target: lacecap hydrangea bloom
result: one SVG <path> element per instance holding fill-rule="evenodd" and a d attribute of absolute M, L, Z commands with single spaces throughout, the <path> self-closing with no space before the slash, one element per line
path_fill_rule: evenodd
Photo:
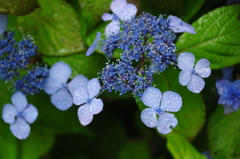
<path fill-rule="evenodd" d="M 78 86 L 74 91 L 73 94 L 73 101 L 75 105 L 81 105 L 78 110 L 78 116 L 80 123 L 84 126 L 85 126 L 91 123 L 93 119 L 93 115 L 97 114 L 101 112 L 103 108 L 103 103 L 101 99 L 98 99 L 96 98 L 100 91 L 101 87 L 99 82 L 97 78 L 93 78 L 85 85 Z"/>
<path fill-rule="evenodd" d="M 187 88 L 192 92 L 197 93 L 201 92 L 205 85 L 205 81 L 201 78 L 205 78 L 210 76 L 211 72 L 210 66 L 210 62 L 206 59 L 201 59 L 197 62 L 195 68 L 194 65 L 195 58 L 193 54 L 188 52 L 183 52 L 185 53 L 181 53 L 178 57 L 178 67 L 182 70 L 179 75 L 179 81 L 181 85 L 186 86 L 187 84 Z"/>
<path fill-rule="evenodd" d="M 162 94 L 160 90 L 156 88 L 152 87 L 148 87 L 145 91 L 142 96 L 142 101 L 146 106 L 150 107 L 143 110 L 141 114 L 141 119 L 143 123 L 147 126 L 151 128 L 156 127 L 159 132 L 163 134 L 167 134 L 171 132 L 172 131 L 171 127 L 174 128 L 178 124 L 178 120 L 174 117 L 174 114 L 166 112 L 175 112 L 179 111 L 182 105 L 182 99 L 180 95 L 176 93 L 171 91 L 167 91 Z"/>
<path fill-rule="evenodd" d="M 26 139 L 30 133 L 30 128 L 29 124 L 32 124 L 36 119 L 38 115 L 38 112 L 36 108 L 31 104 L 27 103 L 27 100 L 25 96 L 20 92 L 17 92 L 12 95 L 11 100 L 13 104 L 5 104 L 2 111 L 2 117 L 5 122 L 9 124 L 10 124 L 10 129 L 12 133 L 16 138 L 21 139 Z"/>
<path fill-rule="evenodd" d="M 49 77 L 44 80 L 43 84 L 43 88 L 46 93 L 50 95 L 51 95 L 51 100 L 52 104 L 58 108 L 60 110 L 66 110 L 70 108 L 72 106 L 73 102 L 72 95 L 71 95 L 76 87 L 80 85 L 85 85 L 89 81 L 86 77 L 82 75 L 78 75 L 75 77 L 68 83 L 67 82 L 71 74 L 71 68 L 66 63 L 62 62 L 58 62 L 53 65 L 49 71 Z"/>
<path fill-rule="evenodd" d="M 216 84 L 217 89 L 220 96 L 219 101 L 218 99 L 218 104 L 219 104 L 223 105 L 224 109 L 224 113 L 227 114 L 231 113 L 238 110 L 240 106 L 240 80 L 237 80 L 233 82 L 231 82 L 227 80 L 223 79 L 224 80 L 217 81 Z"/>
<path fill-rule="evenodd" d="M 125 0 L 115 0 L 111 3 L 110 7 L 111 11 L 115 14 L 112 14 L 106 13 L 102 15 L 102 19 L 105 21 L 113 20 L 109 23 L 105 29 L 105 35 L 108 36 L 117 33 L 120 29 L 120 19 L 121 21 L 125 21 L 129 20 L 136 15 L 137 11 L 137 9 L 135 5 L 131 4 L 127 4 L 127 1 Z"/>

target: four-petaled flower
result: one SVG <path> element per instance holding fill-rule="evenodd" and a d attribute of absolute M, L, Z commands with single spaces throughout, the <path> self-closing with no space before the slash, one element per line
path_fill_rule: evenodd
<path fill-rule="evenodd" d="M 51 95 L 51 100 L 52 104 L 58 108 L 60 110 L 65 110 L 69 109 L 72 105 L 73 104 L 73 100 L 71 95 L 76 87 L 81 85 L 85 85 L 89 81 L 86 77 L 82 75 L 79 75 L 75 76 L 67 85 L 67 81 L 71 74 L 71 68 L 66 63 L 62 62 L 58 62 L 53 65 L 49 71 L 49 77 L 44 80 L 43 84 L 43 88 L 46 93 L 50 95 Z"/>
<path fill-rule="evenodd" d="M 150 107 L 143 110 L 141 114 L 141 119 L 144 124 L 150 128 L 157 127 L 158 131 L 163 134 L 167 134 L 171 132 L 173 130 L 169 127 L 171 127 L 175 128 L 178 123 L 177 119 L 173 116 L 175 115 L 171 113 L 165 113 L 164 111 L 172 112 L 176 112 L 179 111 L 182 105 L 182 99 L 180 95 L 176 93 L 171 91 L 167 91 L 162 94 L 160 90 L 156 88 L 152 87 L 148 87 L 145 91 L 142 96 L 142 101 L 146 106 Z M 158 114 L 158 118 L 157 120 L 157 116 Z"/>
<path fill-rule="evenodd" d="M 218 90 L 218 92 L 220 96 L 219 101 L 218 99 L 218 104 L 222 104 L 224 108 L 224 113 L 227 114 L 231 113 L 238 110 L 240 106 L 240 80 L 235 80 L 237 81 L 231 82 L 229 81 L 224 79 L 216 82 L 216 86 Z"/>
<path fill-rule="evenodd" d="M 196 33 L 194 29 L 194 27 L 193 27 L 189 24 L 185 22 L 184 22 L 179 18 L 175 16 L 170 15 L 168 18 L 170 19 L 170 24 L 169 22 L 170 27 L 175 33 L 188 32 L 193 34 L 197 34 Z"/>
<path fill-rule="evenodd" d="M 179 80 L 180 84 L 184 86 L 187 85 L 187 88 L 191 91 L 195 93 L 199 93 L 204 88 L 205 84 L 204 80 L 201 78 L 205 78 L 210 76 L 211 72 L 210 66 L 210 62 L 206 59 L 200 59 L 196 64 L 195 68 L 194 69 L 194 64 L 195 58 L 193 54 L 192 53 L 184 52 L 185 53 L 181 53 L 178 58 L 178 67 L 182 70 L 179 75 Z"/>
<path fill-rule="evenodd" d="M 129 20 L 136 15 L 137 11 L 137 9 L 135 5 L 131 4 L 127 4 L 126 0 L 115 0 L 111 3 L 110 8 L 114 14 L 112 14 L 106 13 L 102 15 L 102 19 L 105 21 L 113 20 L 109 23 L 105 29 L 105 35 L 109 36 L 112 34 L 117 33 L 120 29 L 120 24 L 119 19 L 123 21 Z"/>
<path fill-rule="evenodd" d="M 26 97 L 21 92 L 17 92 L 12 95 L 11 100 L 13 104 L 5 104 L 2 111 L 2 117 L 5 122 L 9 124 L 10 124 L 10 129 L 14 136 L 17 138 L 22 140 L 27 138 L 30 132 L 30 128 L 29 124 L 32 124 L 36 119 L 38 115 L 38 110 L 32 105 L 28 103 Z"/>
<path fill-rule="evenodd" d="M 78 110 L 78 117 L 81 124 L 85 126 L 86 125 L 90 124 L 93 119 L 93 115 L 101 112 L 103 108 L 103 103 L 101 99 L 97 99 L 96 97 L 98 94 L 101 88 L 101 87 L 97 78 L 92 78 L 87 84 L 87 85 L 78 86 L 74 91 L 73 94 L 73 101 L 75 105 L 81 105 Z"/>

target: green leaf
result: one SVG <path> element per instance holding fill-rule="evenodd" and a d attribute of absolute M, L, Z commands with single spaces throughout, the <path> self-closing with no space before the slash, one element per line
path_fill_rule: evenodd
<path fill-rule="evenodd" d="M 87 57 L 84 52 L 80 54 L 77 54 L 69 56 L 63 57 L 43 57 L 43 60 L 49 64 L 49 65 L 53 65 L 56 61 L 57 62 L 61 61 L 66 63 L 71 66 L 72 71 L 72 73 L 71 77 L 73 77 L 79 74 L 81 74 L 85 76 L 90 79 L 93 78 L 97 77 L 98 75 L 97 73 L 105 66 L 105 62 L 106 60 L 103 55 L 99 54 L 92 54 L 92 55 Z"/>
<path fill-rule="evenodd" d="M 37 0 L 0 0 L 0 13 L 9 14 L 23 15 L 27 14 L 31 12 L 39 6 Z"/>
<path fill-rule="evenodd" d="M 215 112 L 212 115 L 208 124 L 208 133 L 209 149 L 213 158 L 222 159 L 227 159 L 240 158 L 240 121 L 240 112 L 239 110 L 228 115 L 224 115 L 224 111 L 222 106 L 220 105 L 219 105 Z"/>
<path fill-rule="evenodd" d="M 50 150 L 54 143 L 54 135 L 46 129 L 42 128 L 43 127 L 38 127 L 34 125 L 31 125 L 31 132 L 27 139 L 21 141 L 17 141 L 19 142 L 19 151 L 20 149 L 19 155 L 21 159 L 38 159 L 48 152 Z"/>
<path fill-rule="evenodd" d="M 196 29 L 196 34 L 185 33 L 181 36 L 176 44 L 177 48 L 178 48 L 177 53 L 185 52 L 189 52 L 194 53 L 197 59 L 203 58 L 207 58 L 211 63 L 210 67 L 213 69 L 217 69 L 229 66 L 236 64 L 240 62 L 240 39 L 239 41 L 240 33 L 240 22 L 237 18 L 240 9 L 240 5 L 231 5 L 233 6 L 222 7 L 214 10 L 203 16 L 191 25 Z"/>
<path fill-rule="evenodd" d="M 148 159 L 150 158 L 150 154 L 147 141 L 143 140 L 136 140 L 138 141 L 129 142 L 124 146 L 120 153 L 118 157 L 118 159 Z"/>
<path fill-rule="evenodd" d="M 188 140 L 193 140 L 194 138 L 198 133 L 201 129 L 204 123 L 205 119 L 205 108 L 203 100 L 201 94 L 196 94 L 191 92 L 185 87 L 180 85 L 178 81 L 178 76 L 180 71 L 172 68 L 168 68 L 168 69 L 159 75 L 154 75 L 154 79 L 157 89 L 158 87 L 163 94 L 166 91 L 173 91 L 179 94 L 182 98 L 183 103 L 182 107 L 179 112 L 174 113 L 176 118 L 178 119 L 178 125 L 174 128 L 172 130 L 177 133 L 179 134 Z M 147 107 L 142 103 L 143 102 L 137 101 L 137 102 L 140 109 L 141 110 L 142 110 Z"/>
<path fill-rule="evenodd" d="M 79 0 L 79 4 L 80 4 L 82 10 L 82 14 L 85 19 L 86 22 L 88 26 L 88 28 L 92 28 L 93 26 L 99 22 L 100 22 L 101 18 L 102 15 L 110 10 L 110 2 L 111 4 L 112 0 L 100 0 L 102 1 L 96 0 Z"/>
<path fill-rule="evenodd" d="M 177 134 L 173 133 L 171 133 L 167 135 L 167 147 L 171 153 L 174 159 L 206 159 L 206 157 L 200 153 L 185 139 L 181 136 Z"/>
<path fill-rule="evenodd" d="M 39 0 L 39 3 L 42 9 L 37 9 L 29 15 L 23 16 L 18 18 L 19 25 L 23 34 L 29 34 L 33 37 L 35 42 L 38 47 L 40 52 L 45 55 L 56 56 L 67 55 L 72 54 L 86 50 L 83 43 L 83 38 L 81 34 L 86 31 L 83 31 L 85 23 L 81 23 L 81 17 L 79 17 L 75 11 L 67 2 L 60 0 L 50 0 L 52 1 L 44 0 Z"/>
<path fill-rule="evenodd" d="M 153 14 L 158 16 L 160 14 L 164 14 L 177 16 L 183 20 L 183 21 L 187 21 L 194 16 L 204 3 L 204 0 L 194 0 L 196 1 L 188 0 L 180 0 L 182 1 L 176 0 L 150 0 L 146 1 L 142 1 L 143 5 L 142 5 L 145 11 Z"/>

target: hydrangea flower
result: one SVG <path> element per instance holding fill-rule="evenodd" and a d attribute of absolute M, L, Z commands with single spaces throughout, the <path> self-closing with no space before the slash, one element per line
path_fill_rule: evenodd
<path fill-rule="evenodd" d="M 85 76 L 81 75 L 74 77 L 67 85 L 67 81 L 71 74 L 71 68 L 66 63 L 62 62 L 58 62 L 53 65 L 49 71 L 49 77 L 44 80 L 43 84 L 43 88 L 46 93 L 50 95 L 51 95 L 51 100 L 52 104 L 58 108 L 60 110 L 66 110 L 70 108 L 72 106 L 73 102 L 71 94 L 77 86 L 82 85 L 86 85 L 88 81 L 88 80 Z"/>
<path fill-rule="evenodd" d="M 88 49 L 86 53 L 86 56 L 89 56 L 94 52 L 98 45 L 98 43 L 101 37 L 101 33 L 99 32 L 98 31 L 95 39 L 93 43 Z"/>
<path fill-rule="evenodd" d="M 3 14 L 1 14 L 0 17 L 0 35 L 4 32 L 7 26 L 8 22 L 7 15 Z"/>
<path fill-rule="evenodd" d="M 175 33 L 188 32 L 193 34 L 197 34 L 196 33 L 194 29 L 194 27 L 193 27 L 189 24 L 185 22 L 184 22 L 179 18 L 175 16 L 170 15 L 168 18 L 169 20 L 170 18 L 170 24 L 169 22 L 170 27 Z"/>
<path fill-rule="evenodd" d="M 142 96 L 142 101 L 146 106 L 150 107 L 143 110 L 141 114 L 141 119 L 143 123 L 147 126 L 151 128 L 156 127 L 159 132 L 163 134 L 167 134 L 171 132 L 173 130 L 169 127 L 175 128 L 178 123 L 178 121 L 174 116 L 174 114 L 170 113 L 166 113 L 165 111 L 171 112 L 175 112 L 179 111 L 182 105 L 182 99 L 180 95 L 176 93 L 171 91 L 167 91 L 162 94 L 160 90 L 156 88 L 152 87 L 148 87 L 145 91 Z M 158 119 L 157 117 L 158 114 Z"/>
<path fill-rule="evenodd" d="M 199 93 L 204 88 L 205 84 L 204 80 L 201 78 L 206 78 L 210 76 L 211 72 L 210 66 L 210 62 L 206 59 L 200 59 L 196 64 L 195 68 L 194 69 L 194 64 L 195 58 L 193 54 L 188 52 L 183 52 L 185 53 L 181 53 L 178 58 L 178 67 L 182 70 L 179 75 L 179 80 L 180 84 L 184 86 L 187 85 L 187 88 L 191 91 L 195 93 Z"/>
<path fill-rule="evenodd" d="M 102 19 L 105 21 L 113 20 L 109 23 L 105 29 L 105 33 L 108 37 L 109 36 L 112 34 L 117 33 L 120 29 L 120 24 L 119 19 L 123 21 L 129 20 L 134 16 L 136 15 L 137 11 L 137 9 L 135 5 L 131 4 L 127 4 L 127 1 L 125 0 L 115 0 L 111 3 L 110 7 L 111 11 L 115 14 L 112 14 L 106 13 L 102 15 Z"/>
<path fill-rule="evenodd" d="M 21 139 L 26 139 L 30 133 L 30 128 L 29 124 L 32 124 L 36 119 L 38 115 L 38 110 L 32 105 L 28 103 L 26 98 L 21 92 L 17 92 L 12 95 L 11 100 L 13 104 L 5 104 L 2 111 L 2 117 L 5 122 L 9 124 L 10 124 L 10 129 L 13 135 L 17 138 L 23 140 Z"/>
<path fill-rule="evenodd" d="M 218 99 L 218 104 L 222 104 L 224 108 L 224 113 L 227 114 L 231 113 L 238 110 L 240 106 L 240 80 L 235 80 L 237 81 L 231 82 L 229 81 L 224 79 L 216 82 L 216 86 L 218 90 L 218 92 L 220 96 L 219 101 Z"/>
<path fill-rule="evenodd" d="M 96 97 L 98 94 L 101 88 L 101 87 L 97 78 L 94 78 L 90 80 L 87 85 L 83 85 L 79 86 L 74 90 L 73 95 L 73 101 L 75 105 L 81 105 L 78 110 L 78 116 L 80 123 L 84 126 L 90 124 L 93 119 L 93 115 L 97 114 L 101 112 L 103 108 L 103 103 L 101 99 L 97 99 Z"/>

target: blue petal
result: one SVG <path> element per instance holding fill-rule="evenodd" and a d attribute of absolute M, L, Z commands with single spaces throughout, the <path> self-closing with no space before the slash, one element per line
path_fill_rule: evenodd
<path fill-rule="evenodd" d="M 169 17 L 168 17 L 170 21 L 169 25 L 172 30 L 176 33 L 187 32 L 194 34 L 196 33 L 194 29 L 194 27 L 193 27 L 189 24 L 185 22 L 184 22 L 179 18 L 175 16 L 170 15 Z"/>
<path fill-rule="evenodd" d="M 148 108 L 144 109 L 141 113 L 141 119 L 144 124 L 148 127 L 152 128 L 157 126 L 158 123 L 157 120 L 156 114 L 153 108 Z"/>
<path fill-rule="evenodd" d="M 100 84 L 97 78 L 94 78 L 90 80 L 87 85 L 88 93 L 88 98 L 91 99 L 96 96 L 99 92 L 101 88 Z"/>
<path fill-rule="evenodd" d="M 90 110 L 90 108 L 88 104 L 86 104 L 84 105 L 79 107 L 78 112 L 78 116 L 80 123 L 84 126 L 85 126 L 91 123 L 93 119 L 93 115 Z"/>
<path fill-rule="evenodd" d="M 179 111 L 182 106 L 182 100 L 181 96 L 177 93 L 171 91 L 167 91 L 163 93 L 163 96 L 160 108 L 162 109 L 160 110 L 166 111 L 175 112 Z"/>
<path fill-rule="evenodd" d="M 4 121 L 5 122 L 11 124 L 13 124 L 15 122 L 15 118 L 17 114 L 17 109 L 11 104 L 5 104 L 2 111 L 2 117 Z"/>
<path fill-rule="evenodd" d="M 69 82 L 67 88 L 68 86 L 68 89 L 73 96 L 73 94 L 74 90 L 79 86 L 84 85 L 82 86 L 86 86 L 89 80 L 83 75 L 78 75 L 76 76 Z"/>
<path fill-rule="evenodd" d="M 226 93 L 226 94 L 231 93 L 228 91 L 232 90 L 232 83 L 229 81 L 224 79 L 216 82 L 216 86 L 218 90 L 219 95 L 222 95 Z"/>
<path fill-rule="evenodd" d="M 101 37 L 101 32 L 97 32 L 96 38 L 95 39 L 93 43 L 93 45 L 91 45 L 88 49 L 86 53 L 86 56 L 89 56 L 94 52 L 98 45 L 98 43 Z"/>
<path fill-rule="evenodd" d="M 190 70 L 184 70 L 180 72 L 179 77 L 179 83 L 184 86 L 188 84 L 190 80 L 192 75 L 191 76 Z"/>
<path fill-rule="evenodd" d="M 56 79 L 50 77 L 46 78 L 43 82 L 43 89 L 46 93 L 50 95 L 51 94 L 52 94 L 61 88 L 62 86 Z"/>
<path fill-rule="evenodd" d="M 103 108 L 103 103 L 101 99 L 97 99 L 96 98 L 92 99 L 92 100 L 90 104 L 90 110 L 92 114 L 97 114 L 101 112 Z"/>
<path fill-rule="evenodd" d="M 148 87 L 144 92 L 142 96 L 142 102 L 147 106 L 157 108 L 155 107 L 159 107 L 162 96 L 162 94 L 160 90 L 156 88 L 152 87 Z"/>
<path fill-rule="evenodd" d="M 206 59 L 200 59 L 197 63 L 194 70 L 195 70 L 196 73 L 200 76 L 204 78 L 209 77 L 211 73 L 211 70 L 209 66 L 210 66 L 210 62 Z"/>
<path fill-rule="evenodd" d="M 28 104 L 27 101 L 26 97 L 22 94 L 24 93 L 18 92 L 17 92 L 13 94 L 11 98 L 11 100 L 13 104 L 16 108 L 18 111 L 19 112 L 21 112 L 27 105 Z"/>
<path fill-rule="evenodd" d="M 49 73 L 49 77 L 51 77 L 57 80 L 58 80 L 59 83 L 66 83 L 71 74 L 71 69 L 69 65 L 63 62 L 58 62 L 54 64 L 50 69 Z"/>
<path fill-rule="evenodd" d="M 63 111 L 68 109 L 72 106 L 73 102 L 72 96 L 69 94 L 67 90 L 62 89 L 58 91 L 51 95 L 51 101 L 54 106 L 58 108 L 58 109 Z"/>
<path fill-rule="evenodd" d="M 232 84 L 233 90 L 234 88 L 235 93 L 239 93 L 240 95 L 240 80 L 237 80 L 233 82 Z"/>
<path fill-rule="evenodd" d="M 73 96 L 73 103 L 76 105 L 80 105 L 86 103 L 88 99 L 87 87 L 85 86 L 78 86 L 74 91 L 72 94 Z"/>
<path fill-rule="evenodd" d="M 127 4 L 126 6 L 125 4 L 124 10 L 123 8 L 122 12 L 117 15 L 120 19 L 124 21 L 129 20 L 136 15 L 137 11 L 137 9 L 135 5 L 131 4 Z"/>
<path fill-rule="evenodd" d="M 24 111 L 22 113 L 23 118 L 30 124 L 32 124 L 36 119 L 38 115 L 38 111 L 35 106 L 34 106 L 30 104 L 29 103 L 26 109 L 24 109 Z"/>
<path fill-rule="evenodd" d="M 159 132 L 163 134 L 167 134 L 171 132 L 173 130 L 169 127 L 175 128 L 178 123 L 178 120 L 175 118 L 173 114 L 169 113 L 162 113 L 161 115 L 160 113 L 158 120 L 158 124 L 157 128 Z"/>
<path fill-rule="evenodd" d="M 192 70 L 194 65 L 195 58 L 193 54 L 188 52 L 183 52 L 185 53 L 181 53 L 178 57 L 178 67 L 182 70 Z"/>
<path fill-rule="evenodd" d="M 13 135 L 17 138 L 21 140 L 26 139 L 30 133 L 30 127 L 23 118 L 18 118 L 15 123 L 10 125 L 10 129 Z"/>
<path fill-rule="evenodd" d="M 3 15 L 0 15 L 0 35 L 4 32 L 7 26 L 8 22 L 7 16 L 5 14 L 1 14 Z"/>
<path fill-rule="evenodd" d="M 205 85 L 205 84 L 204 80 L 200 77 L 194 74 L 194 76 L 193 74 L 190 81 L 187 85 L 187 88 L 192 92 L 197 93 L 201 92 Z"/>
<path fill-rule="evenodd" d="M 106 13 L 105 12 L 102 16 L 102 20 L 105 21 L 109 21 L 113 19 L 113 18 L 112 14 Z"/>
<path fill-rule="evenodd" d="M 120 28 L 119 24 L 120 26 L 120 22 L 117 20 L 118 21 L 113 21 L 108 24 L 105 29 L 105 34 L 106 36 L 110 36 L 111 35 L 119 32 Z"/>
<path fill-rule="evenodd" d="M 121 14 L 122 10 L 123 10 L 127 3 L 126 0 L 115 0 L 111 2 L 110 8 L 112 11 L 114 13 L 118 15 L 119 14 Z"/>

